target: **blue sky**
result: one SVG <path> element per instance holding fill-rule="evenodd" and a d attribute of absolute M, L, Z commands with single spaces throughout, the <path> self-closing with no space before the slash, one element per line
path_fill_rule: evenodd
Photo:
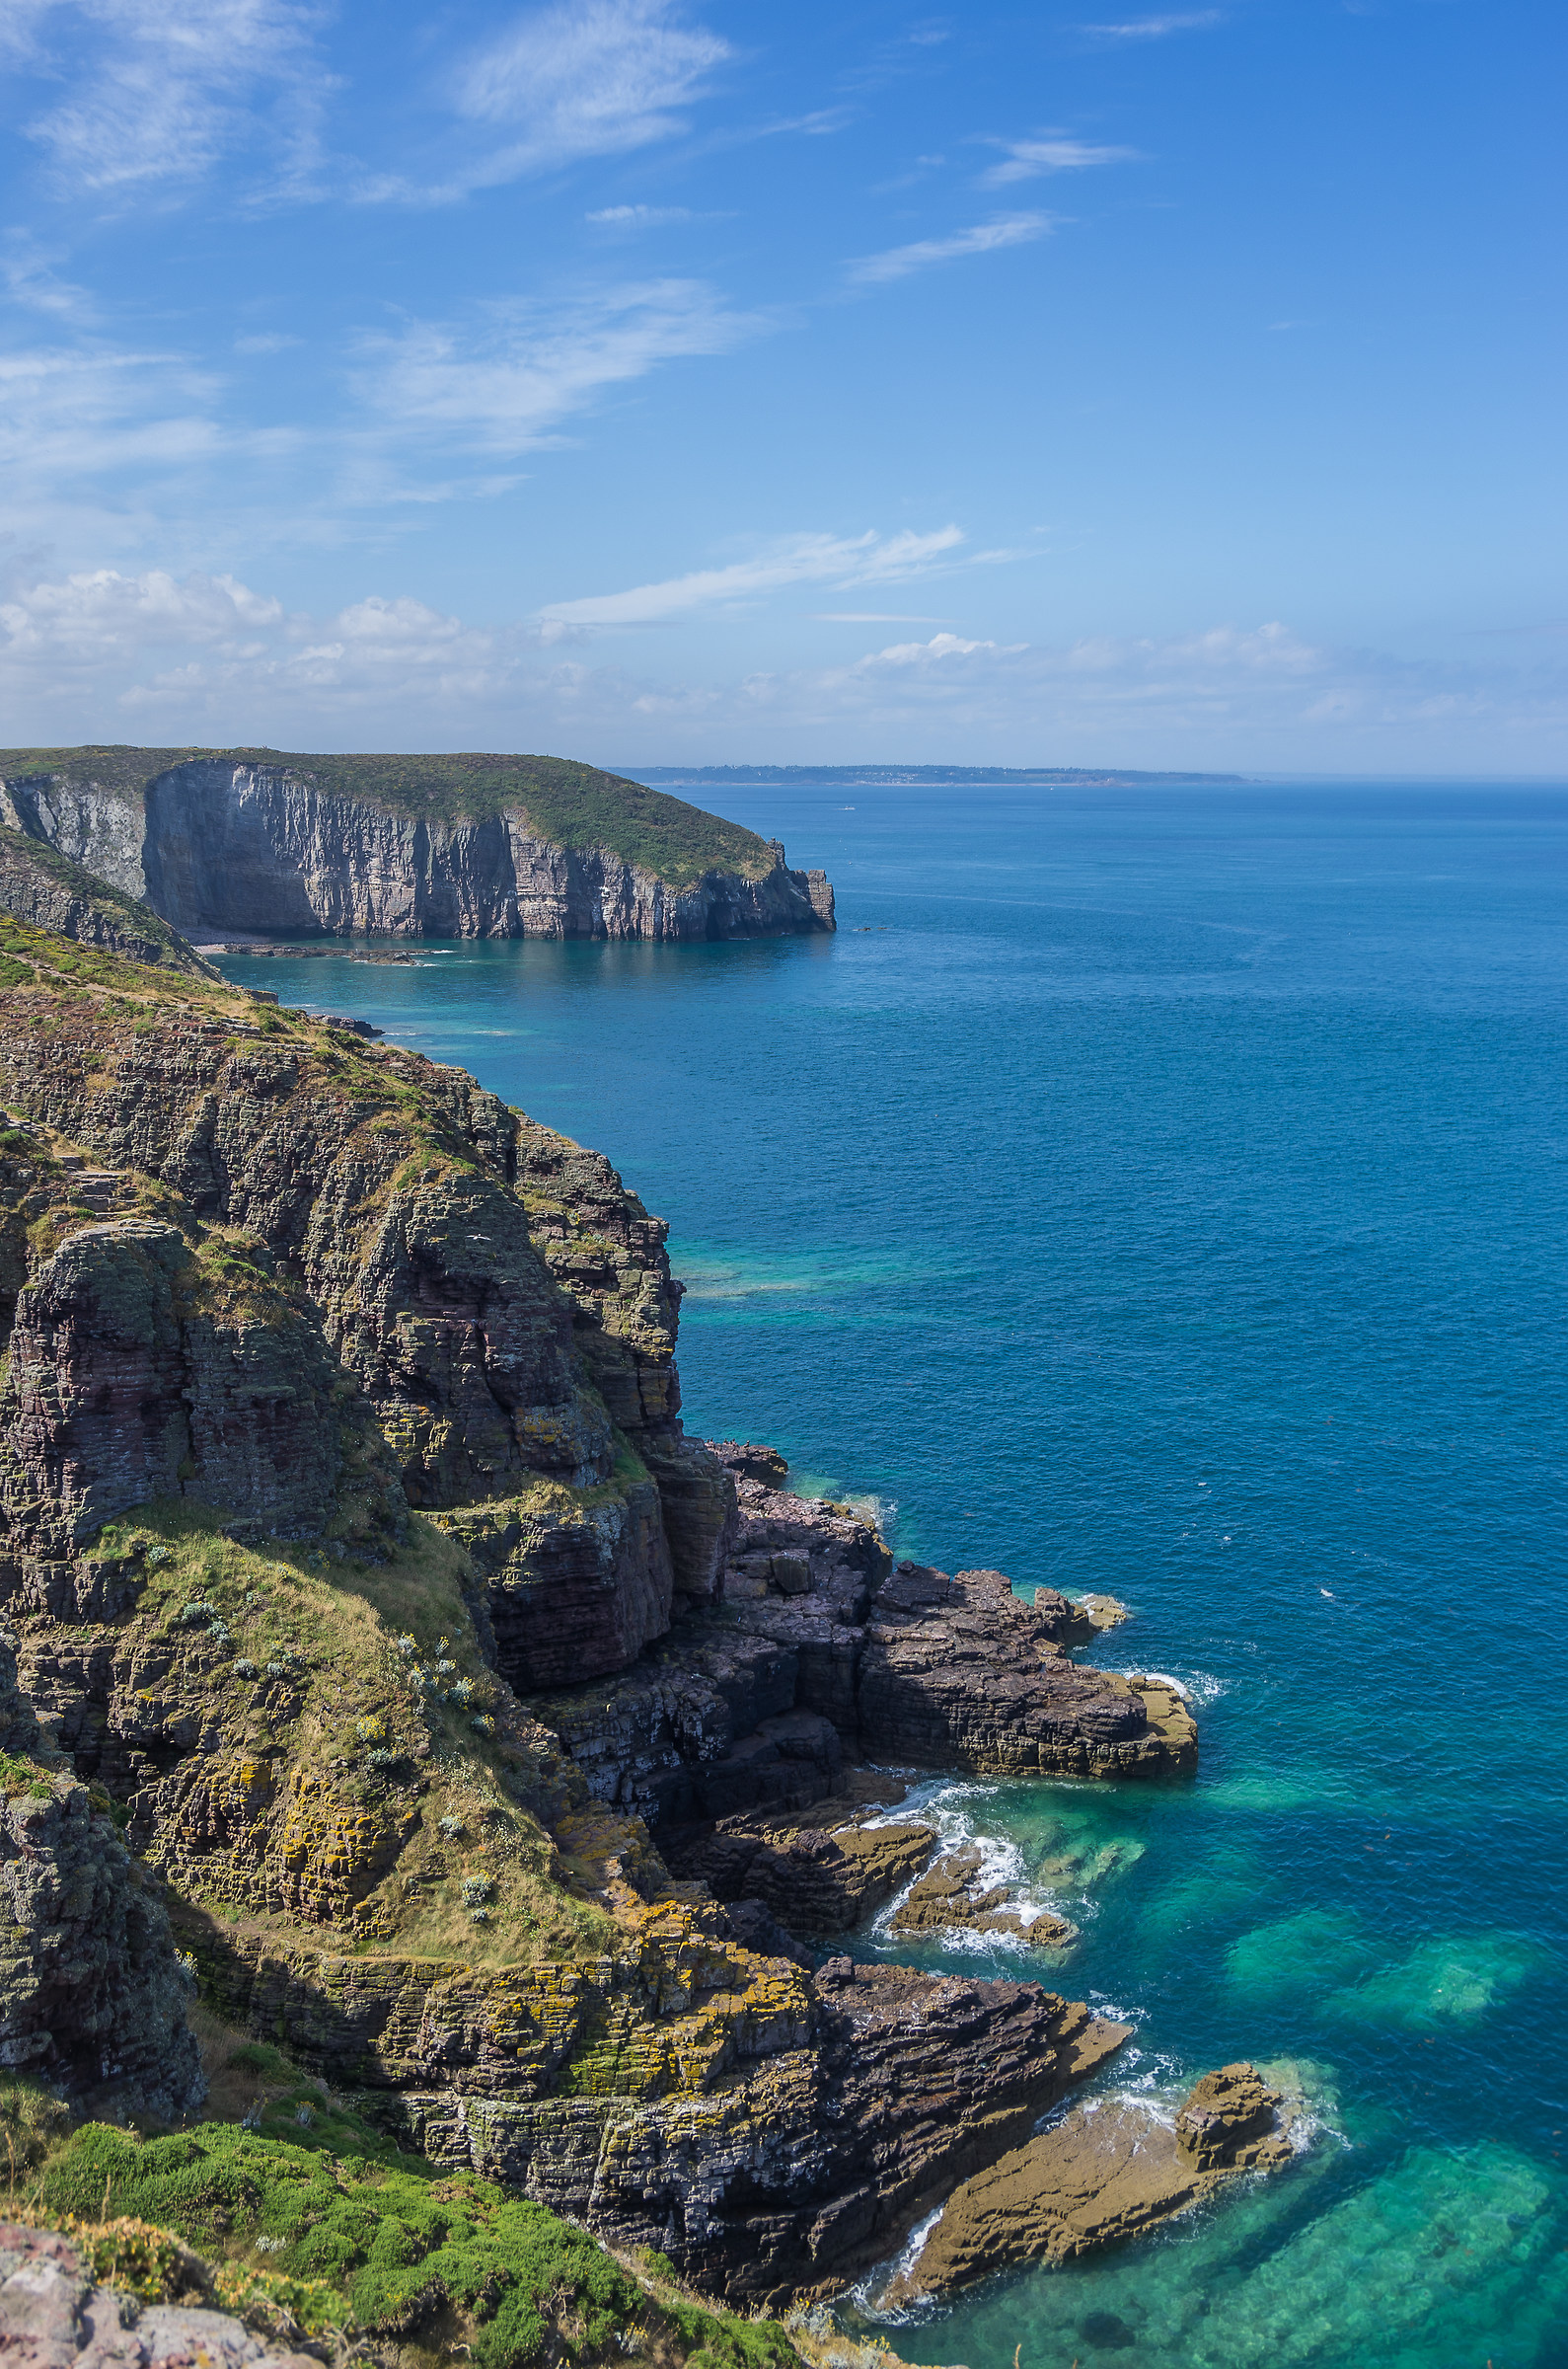
<path fill-rule="evenodd" d="M 1568 593 L 1563 584 L 1562 11 L 1497 0 L 1230 0 L 1219 6 L 746 7 L 715 0 L 329 7 L 304 0 L 3 0 L 6 50 L 0 739 L 552 749 L 609 764 L 863 760 L 1524 773 L 1568 771 Z"/>

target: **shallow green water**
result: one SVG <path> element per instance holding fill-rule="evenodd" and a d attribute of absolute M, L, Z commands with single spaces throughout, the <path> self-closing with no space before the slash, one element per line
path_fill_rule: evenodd
<path fill-rule="evenodd" d="M 1565 1946 L 1563 1530 L 1568 797 L 1557 791 L 1358 786 L 1083 793 L 871 791 L 849 784 L 737 795 L 732 811 L 833 873 L 844 926 L 837 939 L 683 950 L 531 945 L 431 949 L 414 969 L 231 963 L 237 976 L 378 1023 L 610 1155 L 671 1227 L 675 1268 L 690 1279 L 680 1359 L 693 1428 L 773 1440 L 806 1476 L 875 1497 L 904 1552 L 1126 1598 L 1138 1615 L 1097 1657 L 1172 1675 L 1191 1690 L 1204 1739 L 1198 1778 L 1165 1788 L 937 1787 L 941 1820 L 990 1842 L 1018 1880 L 1082 1925 L 1081 1945 L 1045 1978 L 1126 2014 L 1138 2036 L 1107 2082 L 1173 2101 L 1200 2071 L 1241 2055 L 1300 2069 L 1316 2134 L 1294 2168 L 1096 2263 L 1022 2272 L 887 2331 L 908 2358 L 987 2369 L 1166 2365 L 1553 2369 L 1566 2360 Z M 1046 1969 L 1014 1950 L 900 1950 L 915 1962 L 1014 1975 Z"/>

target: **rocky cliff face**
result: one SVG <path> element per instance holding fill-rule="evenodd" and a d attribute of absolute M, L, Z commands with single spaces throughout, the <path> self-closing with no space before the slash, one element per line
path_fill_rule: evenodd
<path fill-rule="evenodd" d="M 283 766 L 199 757 L 156 775 L 141 793 L 84 780 L 33 775 L 0 782 L 0 818 L 24 834 L 44 841 L 189 935 L 252 931 L 445 937 L 636 938 L 686 942 L 834 929 L 834 894 L 824 873 L 791 871 L 778 843 L 757 876 L 718 868 L 680 885 L 599 844 L 561 846 L 531 822 L 526 805 L 471 820 L 419 819 L 363 800 L 333 794 Z"/>
<path fill-rule="evenodd" d="M 77 1782 L 40 1729 L 31 1705 L 17 1690 L 16 1657 L 10 1639 L 0 1636 L 0 2067 L 41 2078 L 57 2093 L 98 2109 L 127 2107 L 171 2118 L 197 2105 L 205 2092 L 198 2057 L 185 2018 L 191 1978 L 174 1948 L 168 1917 L 140 1867 L 132 1861 L 111 1817 L 108 1797 Z"/>
<path fill-rule="evenodd" d="M 143 903 L 98 877 L 41 838 L 0 826 L 0 909 L 34 927 L 141 963 L 158 964 L 216 982 L 220 974 Z"/>
<path fill-rule="evenodd" d="M 1024 1606 L 1000 1574 L 904 1567 L 849 1508 L 793 1497 L 768 1451 L 707 1448 L 682 1432 L 665 1233 L 605 1161 L 510 1110 L 463 1075 L 209 985 L 103 959 L 89 977 L 53 943 L 0 998 L 0 1311 L 8 1330 L 0 1470 L 0 1593 L 17 1623 L 25 1679 L 82 1779 L 122 1806 L 131 1842 L 221 2007 L 291 2044 L 444 2163 L 481 2169 L 740 2298 L 832 2284 L 1010 2145 L 1125 2034 L 1035 1984 L 962 1982 L 831 1961 L 813 1974 L 770 1909 L 801 1914 L 811 1884 L 861 1911 L 887 1888 L 854 1841 L 769 1844 L 767 1894 L 720 1905 L 670 1876 L 647 1830 L 692 1846 L 714 1818 L 809 1810 L 868 1752 L 934 1767 L 1150 1778 L 1192 1765 L 1193 1725 L 1169 1691 L 1076 1665 L 1082 1615 L 1048 1591 Z M 121 1956 L 151 1960 L 126 1904 Z"/>

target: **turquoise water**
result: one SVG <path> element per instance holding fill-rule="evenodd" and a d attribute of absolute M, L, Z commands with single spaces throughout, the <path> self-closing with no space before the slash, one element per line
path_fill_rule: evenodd
<path fill-rule="evenodd" d="M 930 1795 L 950 1832 L 972 1832 L 1082 1926 L 1082 1944 L 1045 1978 L 1126 2012 L 1138 2039 L 1111 2082 L 1162 2099 L 1237 2055 L 1296 2068 L 1316 2131 L 1295 2167 L 1098 2263 L 1020 2273 L 885 2331 L 912 2360 L 1027 2369 L 1227 2369 L 1255 2362 L 1328 2369 L 1554 2369 L 1568 2353 L 1563 1620 L 1568 793 L 1556 789 L 1334 785 L 1075 792 L 870 790 L 846 783 L 726 794 L 727 809 L 831 870 L 841 898 L 837 939 L 669 950 L 535 944 L 429 949 L 414 969 L 234 961 L 235 976 L 375 1022 L 610 1155 L 671 1227 L 675 1268 L 689 1279 L 680 1356 L 692 1427 L 770 1440 L 823 1485 L 875 1496 L 902 1551 L 1126 1598 L 1138 1618 L 1101 1643 L 1108 1665 L 1170 1672 L 1192 1691 L 1204 1736 L 1197 1780 L 1162 1790 L 938 1786 Z M 915 1962 L 1017 1973 L 1019 1956 L 901 1950 Z"/>

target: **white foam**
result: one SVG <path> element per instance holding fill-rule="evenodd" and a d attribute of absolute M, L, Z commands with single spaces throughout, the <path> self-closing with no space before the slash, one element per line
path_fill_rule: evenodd
<path fill-rule="evenodd" d="M 1174 1691 L 1189 1706 L 1206 1706 L 1228 1693 L 1230 1682 L 1204 1670 L 1192 1669 L 1180 1674 L 1151 1668 L 1146 1664 L 1130 1664 L 1124 1668 L 1112 1670 L 1109 1674 L 1130 1678 L 1135 1676 L 1148 1678 Z"/>
<path fill-rule="evenodd" d="M 1023 1850 L 1008 1837 L 983 1830 L 981 1805 L 999 1800 L 1003 1787 L 938 1779 L 913 1788 L 903 1802 L 864 1822 L 867 1826 L 884 1827 L 919 1819 L 934 1828 L 938 1839 L 933 1861 L 963 1849 L 976 1848 L 981 1856 L 969 1881 L 976 1892 L 1007 1887 L 1013 1893 L 1009 1905 L 1027 1928 L 1044 1916 L 1064 1915 L 1059 1893 L 1026 1882 Z M 1030 1957 L 1035 1949 L 1026 1936 L 954 1925 L 932 1929 L 929 1936 L 950 1953 L 983 1956 L 1004 1952 Z M 872 1920 L 871 1936 L 888 1948 L 904 1948 L 912 1937 L 894 1934 L 893 1920 L 928 1868 L 929 1862 Z M 1076 1909 L 1074 1921 L 1083 1921 Z"/>
<path fill-rule="evenodd" d="M 913 2267 L 942 2216 L 943 2207 L 939 2205 L 913 2230 L 902 2252 L 893 2260 L 876 2266 L 861 2281 L 848 2290 L 848 2299 L 862 2314 L 893 2324 L 904 2323 L 931 2312 L 935 2299 L 926 2295 L 912 2295 L 904 2305 L 885 2308 L 876 2299 Z"/>

